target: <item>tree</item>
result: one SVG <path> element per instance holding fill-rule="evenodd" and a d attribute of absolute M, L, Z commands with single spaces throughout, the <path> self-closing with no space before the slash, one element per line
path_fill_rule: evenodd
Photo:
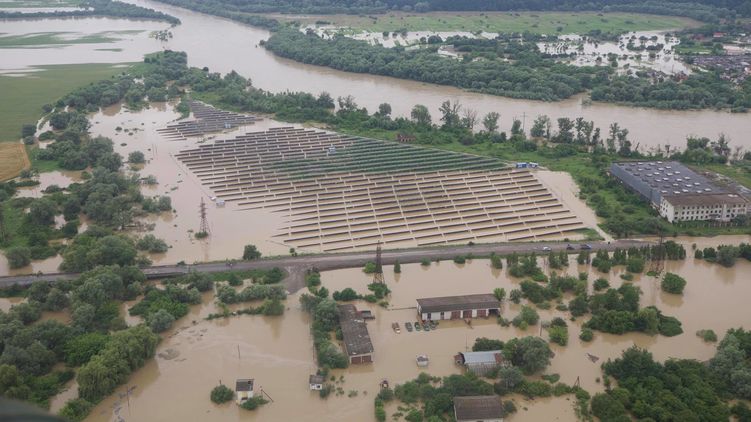
<path fill-rule="evenodd" d="M 261 257 L 261 252 L 259 251 L 255 245 L 249 244 L 244 247 L 244 250 L 242 258 L 244 260 L 253 260 L 257 259 Z"/>
<path fill-rule="evenodd" d="M 151 330 L 158 333 L 166 330 L 170 328 L 175 320 L 174 316 L 168 311 L 164 309 L 159 309 L 159 310 L 150 315 L 147 319 L 147 323 Z"/>
<path fill-rule="evenodd" d="M 550 118 L 546 115 L 539 115 L 535 120 L 532 127 L 530 131 L 530 135 L 534 138 L 543 138 L 550 139 L 550 131 L 551 123 Z"/>
<path fill-rule="evenodd" d="M 13 269 L 24 267 L 31 263 L 31 251 L 28 247 L 22 246 L 14 246 L 6 250 L 5 255 L 8 261 L 10 268 Z"/>
<path fill-rule="evenodd" d="M 498 128 L 498 121 L 500 117 L 500 114 L 496 112 L 488 112 L 483 119 L 483 127 L 487 133 L 495 133 Z"/>
<path fill-rule="evenodd" d="M 83 334 L 72 338 L 67 341 L 64 346 L 64 359 L 67 365 L 74 367 L 80 366 L 88 362 L 92 357 L 100 352 L 106 346 L 110 339 L 108 335 L 100 333 L 93 332 Z"/>
<path fill-rule="evenodd" d="M 462 117 L 461 122 L 463 126 L 472 131 L 476 125 L 477 121 L 477 111 L 473 109 L 469 108 L 464 108 L 462 112 Z"/>
<path fill-rule="evenodd" d="M 626 410 L 623 404 L 607 393 L 598 393 L 593 397 L 591 405 L 593 414 L 601 420 L 604 421 L 611 421 L 630 420 L 630 418 L 620 419 L 626 416 Z"/>
<path fill-rule="evenodd" d="M 224 385 L 220 385 L 213 388 L 211 392 L 210 397 L 211 401 L 217 404 L 225 403 L 231 401 L 234 397 L 234 393 L 231 389 Z"/>
<path fill-rule="evenodd" d="M 66 420 L 74 422 L 83 421 L 90 413 L 94 406 L 91 402 L 81 398 L 76 398 L 67 401 L 59 413 L 59 415 Z"/>
<path fill-rule="evenodd" d="M 423 105 L 418 104 L 413 107 L 410 115 L 412 120 L 418 125 L 424 127 L 429 127 L 432 123 L 432 119 L 429 111 L 427 107 Z"/>
<path fill-rule="evenodd" d="M 145 162 L 145 157 L 143 152 L 139 151 L 134 151 L 128 154 L 128 162 L 132 164 L 140 164 Z"/>
<path fill-rule="evenodd" d="M 21 133 L 21 137 L 24 138 L 28 137 L 32 137 L 35 135 L 36 131 L 36 125 L 32 124 L 24 124 L 22 127 Z"/>
<path fill-rule="evenodd" d="M 495 339 L 491 339 L 482 337 L 476 339 L 471 351 L 488 351 L 503 350 L 504 345 L 503 341 Z"/>
<path fill-rule="evenodd" d="M 452 102 L 448 100 L 442 103 L 439 109 L 442 115 L 441 119 L 444 128 L 457 128 L 460 124 L 460 118 L 459 114 L 461 110 L 461 106 L 458 101 Z"/>
<path fill-rule="evenodd" d="M 400 274 L 401 272 L 401 266 L 398 260 L 397 260 L 394 265 L 394 273 L 396 274 Z"/>
<path fill-rule="evenodd" d="M 391 115 L 392 109 L 391 105 L 388 103 L 383 103 L 379 105 L 377 114 L 382 117 L 386 117 Z"/>
<path fill-rule="evenodd" d="M 499 302 L 503 302 L 505 298 L 506 294 L 506 292 L 504 288 L 495 288 L 493 292 L 493 293 L 495 297 Z"/>
<path fill-rule="evenodd" d="M 48 226 L 54 224 L 54 218 L 57 213 L 57 207 L 54 202 L 46 198 L 40 198 L 31 203 L 29 211 L 29 218 L 32 224 L 43 226 Z"/>
<path fill-rule="evenodd" d="M 686 284 L 686 280 L 683 278 L 673 273 L 666 273 L 661 283 L 661 287 L 663 291 L 674 294 L 682 294 Z"/>
<path fill-rule="evenodd" d="M 530 375 L 543 370 L 550 364 L 552 353 L 547 343 L 542 338 L 528 336 L 521 338 L 515 338 L 507 342 L 504 347 L 504 357 L 508 360 L 515 366 L 519 367 L 524 373 Z"/>

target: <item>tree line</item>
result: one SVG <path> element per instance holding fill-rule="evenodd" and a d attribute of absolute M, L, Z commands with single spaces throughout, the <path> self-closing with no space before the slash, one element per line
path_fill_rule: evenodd
<path fill-rule="evenodd" d="M 103 16 L 136 19 L 144 19 L 161 20 L 166 21 L 174 25 L 180 24 L 180 20 L 173 16 L 147 8 L 119 1 L 111 0 L 86 0 L 80 3 L 81 10 L 65 10 L 34 12 L 27 13 L 23 12 L 14 12 L 0 11 L 0 19 L 31 19 L 50 18 Z"/>

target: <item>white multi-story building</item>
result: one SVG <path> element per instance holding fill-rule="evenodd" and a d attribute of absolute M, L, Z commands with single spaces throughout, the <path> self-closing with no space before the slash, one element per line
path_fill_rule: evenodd
<path fill-rule="evenodd" d="M 677 162 L 647 161 L 643 162 L 620 162 L 611 164 L 610 173 L 625 185 L 645 198 L 658 210 L 659 214 L 670 222 L 681 221 L 730 221 L 738 216 L 749 214 L 749 201 L 741 195 L 715 185 L 705 177 Z"/>

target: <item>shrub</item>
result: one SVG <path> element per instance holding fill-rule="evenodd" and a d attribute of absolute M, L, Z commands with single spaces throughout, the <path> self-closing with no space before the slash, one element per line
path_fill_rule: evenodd
<path fill-rule="evenodd" d="M 421 266 L 430 266 L 431 263 L 429 259 L 425 258 L 424 257 L 421 261 Z"/>
<path fill-rule="evenodd" d="M 456 264 L 465 264 L 466 260 L 466 257 L 464 256 L 455 256 L 453 260 Z"/>
<path fill-rule="evenodd" d="M 139 151 L 134 151 L 128 154 L 128 162 L 132 164 L 140 164 L 145 162 L 145 157 L 143 152 Z"/>
<path fill-rule="evenodd" d="M 18 246 L 14 247 L 8 248 L 5 254 L 9 264 L 10 268 L 14 269 L 24 267 L 30 264 L 31 260 L 31 251 L 28 247 L 22 246 Z"/>
<path fill-rule="evenodd" d="M 72 399 L 66 402 L 62 409 L 60 410 L 59 415 L 66 420 L 72 422 L 79 422 L 84 420 L 90 413 L 94 406 L 91 402 L 81 398 L 75 398 L 77 399 Z"/>
<path fill-rule="evenodd" d="M 244 401 L 241 405 L 242 408 L 246 410 L 254 410 L 258 408 L 258 407 L 267 403 L 269 402 L 262 397 L 258 396 L 254 396 L 254 397 L 248 399 Z"/>
<path fill-rule="evenodd" d="M 579 336 L 580 340 L 587 342 L 592 341 L 593 339 L 593 332 L 591 329 L 587 328 L 583 328 Z"/>
<path fill-rule="evenodd" d="M 608 280 L 607 280 L 603 278 L 599 278 L 594 281 L 594 282 L 593 286 L 595 291 L 598 291 L 606 289 L 610 286 Z"/>
<path fill-rule="evenodd" d="M 709 329 L 704 329 L 706 330 L 697 330 L 696 335 L 700 337 L 706 342 L 715 342 L 719 339 L 718 338 L 716 334 L 713 330 Z"/>
<path fill-rule="evenodd" d="M 673 273 L 666 273 L 661 283 L 661 287 L 664 292 L 675 294 L 682 294 L 686 284 L 686 280 L 679 276 Z"/>
<path fill-rule="evenodd" d="M 255 245 L 249 244 L 250 245 L 245 245 L 242 258 L 244 260 L 253 260 L 257 259 L 261 257 L 261 253 L 257 248 Z M 198 234 L 196 234 L 196 237 L 198 237 Z"/>
<path fill-rule="evenodd" d="M 564 325 L 563 327 L 559 326 L 551 326 L 548 330 L 549 338 L 551 342 L 556 343 L 562 346 L 566 346 L 568 341 L 568 330 Z"/>
<path fill-rule="evenodd" d="M 516 327 L 520 327 L 522 323 L 526 323 L 526 325 L 535 325 L 539 320 L 539 314 L 532 308 L 528 306 L 522 306 L 520 313 L 512 320 L 512 324 Z"/>
<path fill-rule="evenodd" d="M 394 265 L 394 273 L 397 274 L 401 273 L 401 266 L 398 260 L 397 260 Z"/>
<path fill-rule="evenodd" d="M 220 404 L 228 402 L 232 400 L 234 396 L 234 392 L 231 389 L 224 385 L 220 385 L 213 388 L 210 394 L 211 401 L 217 404 Z"/>
<path fill-rule="evenodd" d="M 160 309 L 147 317 L 147 323 L 151 330 L 158 333 L 166 330 L 170 328 L 175 320 L 174 316 L 170 312 L 165 309 Z"/>

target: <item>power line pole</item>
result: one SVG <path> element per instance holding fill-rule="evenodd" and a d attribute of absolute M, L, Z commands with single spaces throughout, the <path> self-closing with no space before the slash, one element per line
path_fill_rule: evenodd
<path fill-rule="evenodd" d="M 385 284 L 383 273 L 381 253 L 381 247 L 379 243 L 376 250 L 375 270 L 373 274 L 373 283 Z"/>
<path fill-rule="evenodd" d="M 199 232 L 206 236 L 210 235 L 210 230 L 207 218 L 206 207 L 203 197 L 201 197 L 200 208 L 200 225 Z"/>

